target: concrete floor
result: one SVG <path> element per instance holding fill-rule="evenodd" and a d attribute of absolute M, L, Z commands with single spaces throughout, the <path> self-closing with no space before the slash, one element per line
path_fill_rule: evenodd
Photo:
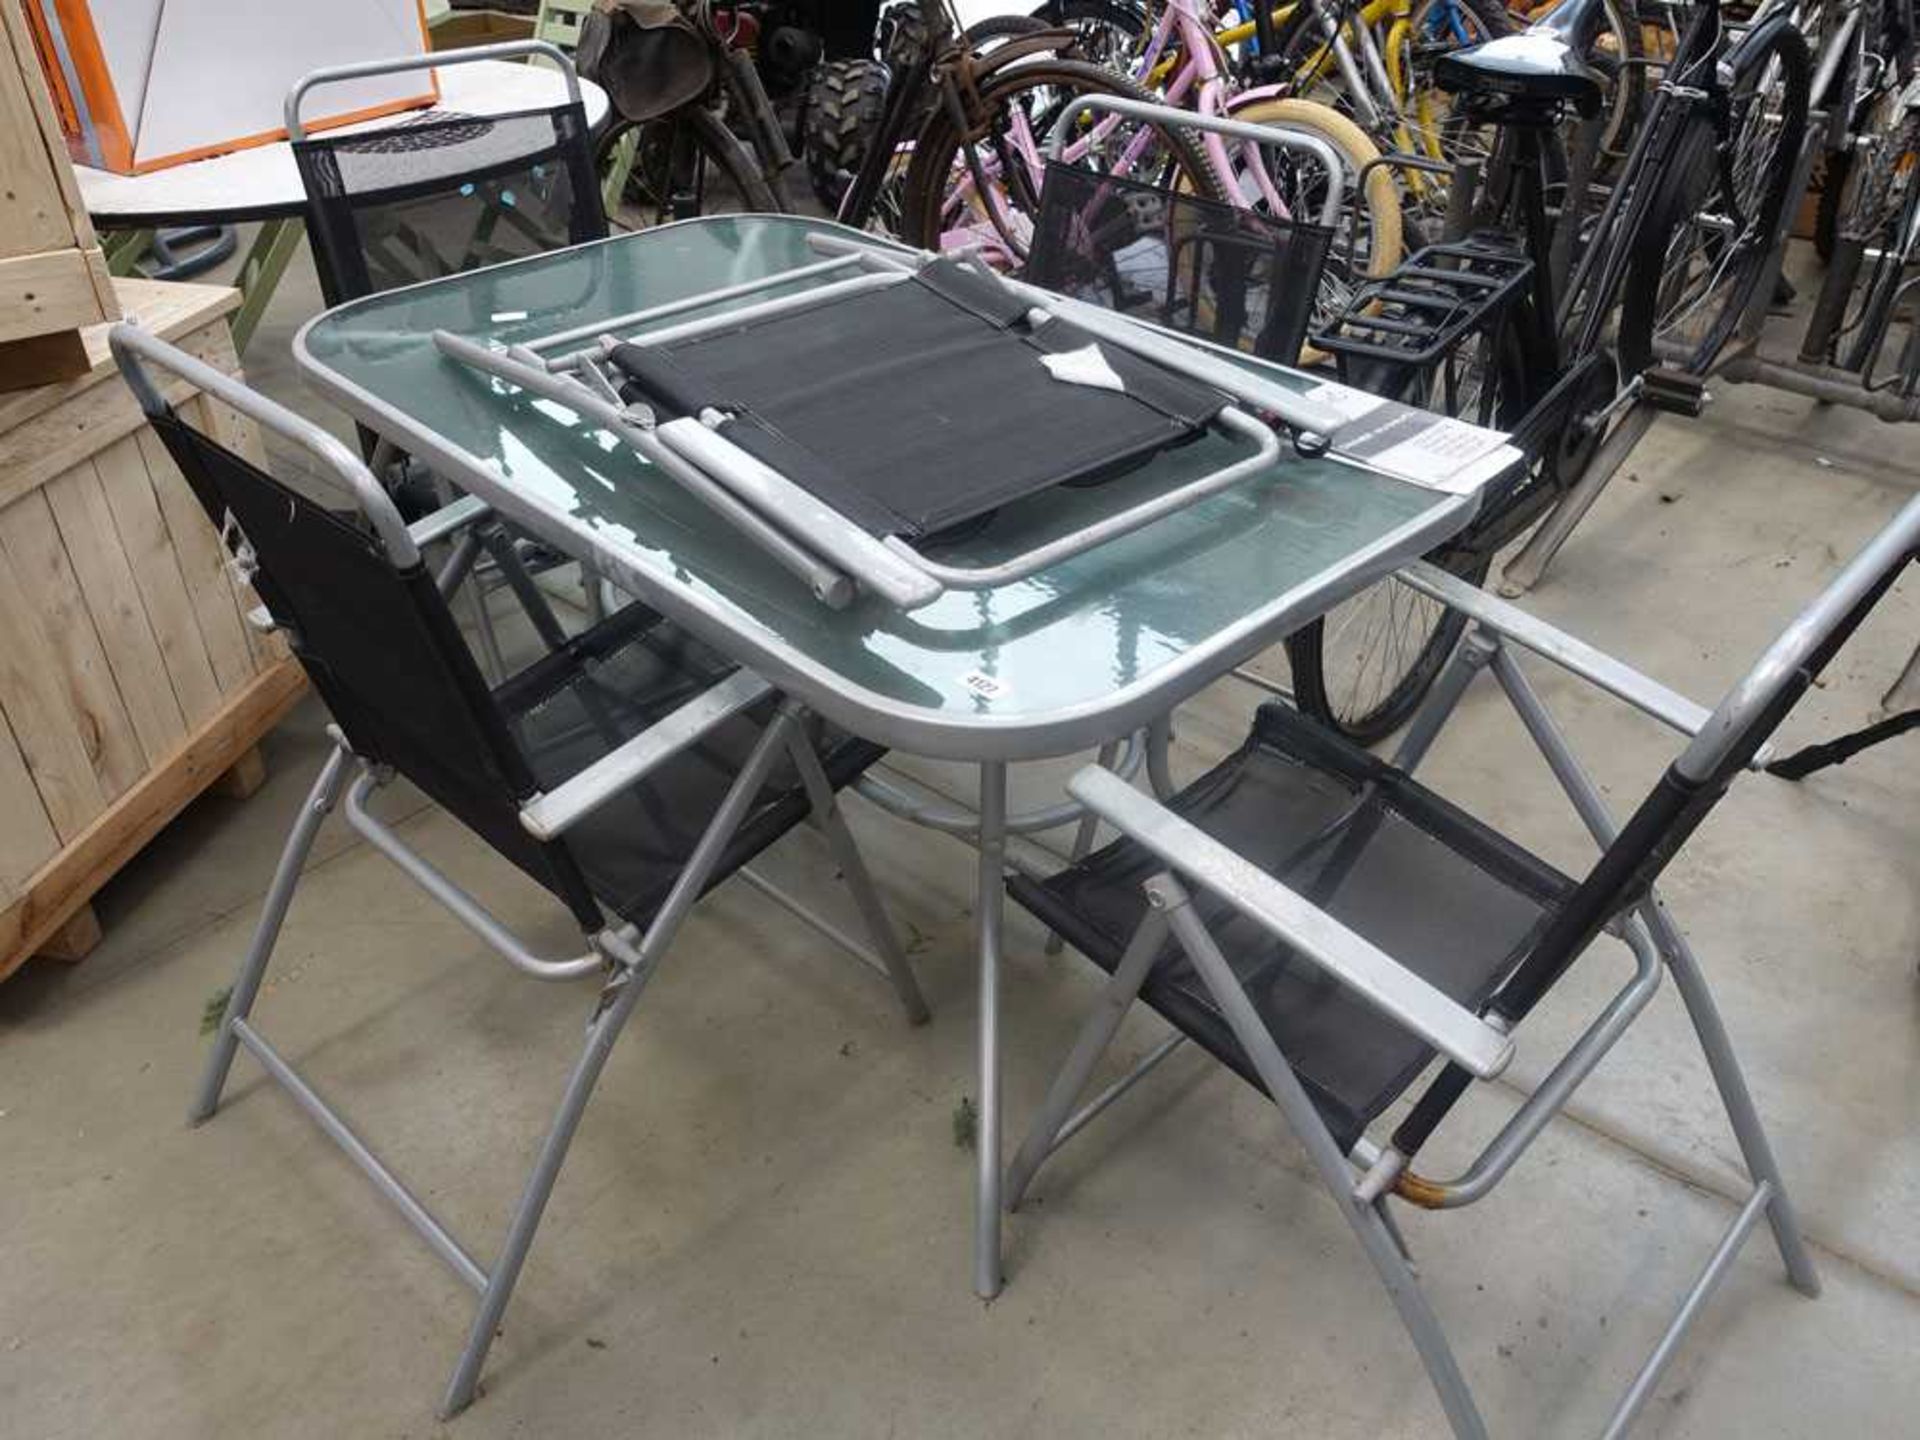
<path fill-rule="evenodd" d="M 309 703 L 267 743 L 273 778 L 251 801 L 197 803 L 99 898 L 107 941 L 80 967 L 34 962 L 0 993 L 0 1435 L 145 1436 L 1427 1436 L 1442 1419 L 1391 1308 L 1272 1110 L 1194 1055 L 1180 1057 L 1058 1158 L 1008 1229 L 1007 1293 L 987 1306 L 968 1293 L 971 1155 L 955 1144 L 954 1109 L 974 1086 L 968 853 L 854 803 L 855 821 L 914 953 L 936 1019 L 910 1030 L 874 978 L 736 887 L 703 905 L 610 1063 L 493 1354 L 482 1403 L 445 1428 L 432 1411 L 467 1324 L 469 1296 L 247 1059 L 214 1123 L 189 1131 L 182 1116 L 203 1053 L 199 1016 L 242 950 L 284 830 L 323 753 L 322 714 Z M 1828 1289 L 1813 1303 L 1788 1290 L 1762 1235 L 1742 1256 L 1636 1432 L 1660 1437 L 1912 1436 L 1920 1385 L 1920 751 L 1904 740 L 1800 787 L 1758 777 L 1741 784 L 1673 870 L 1666 893 L 1706 962 L 1810 1231 Z M 1741 1180 L 1703 1065 L 1669 989 L 1495 1198 L 1462 1213 L 1405 1220 L 1428 1287 L 1496 1435 L 1594 1434 L 1730 1214 Z M 517 978 L 334 821 L 312 859 L 258 1014 L 271 1033 L 486 1259 L 578 1042 L 591 991 Z M 1920 484 L 1917 434 L 1751 388 L 1727 391 L 1702 422 L 1659 424 L 1528 605 L 1703 700 L 1718 696 L 1789 613 Z M 1476 692 L 1432 764 L 1441 788 L 1570 865 L 1583 863 L 1579 833 L 1495 695 Z M 1015 916 L 1005 983 L 1007 1126 L 1017 1139 L 1092 991 L 1086 966 L 1043 956 L 1036 927 Z M 1785 729 L 1788 745 L 1862 724 L 1920 631 L 1920 586 L 1910 574 Z M 390 795 L 407 837 L 551 952 L 578 940 L 565 915 L 440 814 Z M 1620 805 L 1631 804 L 1674 752 L 1668 735 L 1533 668 L 1553 706 Z M 1599 959 L 1519 1033 L 1523 1083 L 1619 977 Z M 1228 682 L 1182 712 L 1180 769 L 1189 774 L 1243 733 L 1250 693 Z M 279 356 L 313 293 L 300 267 L 248 359 L 257 381 L 314 412 Z M 1436 1157 L 1464 1155 L 1515 1103 L 1508 1086 L 1486 1087 Z M 826 863 L 804 835 L 775 857 L 780 872 L 825 892 Z M 1056 793 L 1065 765 L 1020 773 L 1025 794 Z M 1158 1022 L 1135 1016 L 1125 1048 L 1152 1044 Z"/>

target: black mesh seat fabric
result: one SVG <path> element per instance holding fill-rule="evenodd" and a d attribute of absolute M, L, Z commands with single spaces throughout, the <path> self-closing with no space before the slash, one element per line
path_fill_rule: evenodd
<path fill-rule="evenodd" d="M 1261 708 L 1246 744 L 1168 804 L 1177 813 L 1313 902 L 1462 1004 L 1478 1010 L 1531 948 L 1553 914 L 1575 889 L 1575 882 L 1379 759 L 1275 704 Z M 1193 902 L 1343 1149 L 1411 1084 L 1434 1056 L 1429 1046 L 1196 885 Z M 1142 883 L 1166 866 L 1138 845 L 1123 839 L 1042 883 L 1019 876 L 1008 883 L 1014 897 L 1103 968 L 1112 971 L 1147 909 Z M 1259 1079 L 1178 945 L 1170 941 L 1141 992 L 1143 999 L 1252 1084 Z"/>
<path fill-rule="evenodd" d="M 1056 485 L 1111 476 L 1198 435 L 1227 397 L 1106 344 L 1098 349 L 1125 392 L 1055 379 L 1046 358 L 1095 345 L 1094 336 L 1060 319 L 1031 326 L 1026 303 L 993 281 L 941 260 L 901 283 L 798 311 L 655 346 L 621 346 L 612 357 L 633 381 L 633 396 L 670 415 L 695 414 L 708 406 L 737 413 L 725 435 L 875 534 L 917 538 L 978 517 L 1010 501 Z"/>
<path fill-rule="evenodd" d="M 683 630 L 636 603 L 506 681 L 493 692 L 511 734 L 528 761 L 537 788 L 550 789 L 732 673 L 736 666 Z M 566 842 L 592 890 L 610 909 L 644 925 L 662 902 L 773 714 L 777 700 L 773 696 L 735 717 L 566 833 Z M 775 766 L 758 803 L 736 834 L 715 877 L 730 875 L 808 816 L 808 801 L 789 758 Z M 857 778 L 885 749 L 820 725 L 813 736 L 823 767 L 836 790 Z"/>
<path fill-rule="evenodd" d="M 585 930 L 601 928 L 600 904 L 644 927 L 690 855 L 772 712 L 771 698 L 666 761 L 638 786 L 551 842 L 536 839 L 520 823 L 520 806 L 535 793 L 557 785 L 730 674 L 735 667 L 643 605 L 630 605 L 490 691 L 431 576 L 421 562 L 397 569 L 369 530 L 301 495 L 169 414 L 153 418 L 153 425 L 217 528 L 258 565 L 253 584 L 358 757 L 392 767 L 568 905 Z M 808 815 L 808 802 L 789 761 L 781 761 L 712 877 L 715 884 Z M 830 781 L 843 786 L 882 753 L 879 748 L 824 733 L 817 736 Z"/>
<path fill-rule="evenodd" d="M 1297 219 L 1282 221 L 1260 212 L 1066 164 L 1049 163 L 1025 274 L 1032 283 L 1095 305 L 1136 316 L 1281 363 L 1294 364 L 1306 334 L 1316 292 L 1334 235 L 1331 229 Z"/>
<path fill-rule="evenodd" d="M 292 146 L 308 199 L 308 231 L 327 304 L 601 238 L 607 235 L 582 107 L 573 105 L 480 118 L 440 113 L 374 130 L 313 135 Z"/>

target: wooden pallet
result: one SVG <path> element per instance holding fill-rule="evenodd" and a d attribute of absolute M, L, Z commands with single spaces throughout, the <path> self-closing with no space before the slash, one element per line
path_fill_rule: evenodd
<path fill-rule="evenodd" d="M 232 573 L 219 538 L 114 368 L 102 325 L 85 332 L 88 373 L 69 381 L 0 397 L 0 818 L 0 979 L 36 952 L 77 959 L 99 935 L 88 906 L 97 889 L 190 801 L 226 775 L 231 793 L 243 793 L 260 781 L 257 742 L 300 697 L 305 681 L 279 639 L 256 634 L 243 619 L 256 600 Z M 116 280 L 119 302 L 138 322 L 222 371 L 239 371 L 225 320 L 239 300 L 229 288 Z M 252 423 L 175 379 L 161 387 L 182 417 L 264 464 L 260 437 Z"/>

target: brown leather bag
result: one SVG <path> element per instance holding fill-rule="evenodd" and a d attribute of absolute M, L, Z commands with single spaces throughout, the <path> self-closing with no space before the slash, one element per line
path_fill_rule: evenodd
<path fill-rule="evenodd" d="M 583 22 L 575 61 L 580 74 L 605 88 L 617 114 L 639 122 L 664 115 L 701 98 L 718 79 L 714 47 L 671 0 L 598 0 Z"/>

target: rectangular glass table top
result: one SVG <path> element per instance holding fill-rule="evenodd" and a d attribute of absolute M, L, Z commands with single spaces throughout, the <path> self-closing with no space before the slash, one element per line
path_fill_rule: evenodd
<path fill-rule="evenodd" d="M 1285 457 L 1271 471 L 1094 551 L 997 590 L 949 593 L 909 614 L 867 597 L 835 612 L 697 501 L 603 431 L 442 356 L 430 341 L 436 328 L 509 345 L 820 261 L 807 237 L 842 227 L 797 217 L 741 216 L 683 222 L 351 302 L 310 322 L 295 342 L 305 377 L 357 419 L 566 553 L 593 560 L 613 581 L 850 729 L 886 744 L 955 759 L 1017 759 L 1067 753 L 1135 728 L 1361 587 L 1459 531 L 1476 502 L 1428 490 L 1336 461 Z M 1211 435 L 1104 486 L 1057 489 L 1030 500 L 938 558 L 986 564 L 1214 469 L 1243 446 Z M 1304 390 L 1304 376 L 1245 362 Z"/>

